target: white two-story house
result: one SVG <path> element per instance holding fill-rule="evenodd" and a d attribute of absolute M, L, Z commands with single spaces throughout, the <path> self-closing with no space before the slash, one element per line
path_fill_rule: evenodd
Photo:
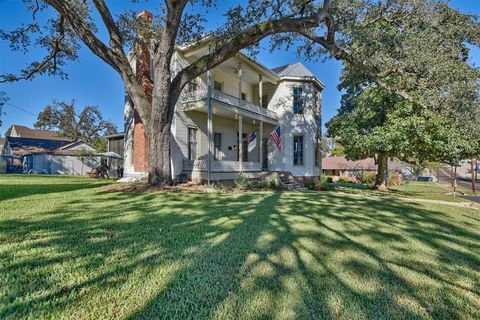
<path fill-rule="evenodd" d="M 263 171 L 273 171 L 290 172 L 295 177 L 301 180 L 309 180 L 319 176 L 321 171 L 320 137 L 321 133 L 321 95 L 324 85 L 301 62 L 271 69 L 241 53 L 211 70 L 211 94 L 210 98 L 212 117 L 211 151 L 212 159 L 210 167 L 212 181 L 236 179 L 240 174 L 253 178 L 260 177 Z M 184 89 L 176 107 L 171 131 L 172 177 L 183 173 L 193 180 L 206 182 L 208 175 L 208 78 L 206 73 L 189 83 Z M 146 175 L 147 163 L 145 140 L 142 124 L 128 99 L 125 105 L 125 142 L 124 167 L 126 176 L 139 176 Z M 171 68 L 177 72 L 193 61 L 208 53 L 208 39 L 191 45 L 177 47 Z M 280 126 L 281 148 L 273 141 L 271 133 Z M 256 146 L 249 151 L 248 140 L 252 132 L 256 132 Z"/>

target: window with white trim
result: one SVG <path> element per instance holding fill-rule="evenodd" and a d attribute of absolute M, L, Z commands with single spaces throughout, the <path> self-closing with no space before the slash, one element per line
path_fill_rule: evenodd
<path fill-rule="evenodd" d="M 221 157 L 221 139 L 222 141 L 221 133 L 215 132 L 214 135 L 214 160 L 219 161 L 217 160 L 222 160 Z"/>
<path fill-rule="evenodd" d="M 303 88 L 301 87 L 294 87 L 293 90 L 293 113 L 296 114 L 302 114 L 303 112 L 303 96 L 302 98 Z"/>
<path fill-rule="evenodd" d="M 189 127 L 188 130 L 188 159 L 191 160 L 196 160 L 197 158 L 197 129 L 195 128 Z"/>
<path fill-rule="evenodd" d="M 293 138 L 293 164 L 296 165 L 303 165 L 304 163 L 304 136 L 302 135 L 294 135 Z"/>

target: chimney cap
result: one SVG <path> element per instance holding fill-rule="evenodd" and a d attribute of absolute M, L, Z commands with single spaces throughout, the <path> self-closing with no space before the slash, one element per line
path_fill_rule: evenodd
<path fill-rule="evenodd" d="M 153 14 L 147 10 L 145 9 L 142 10 L 142 11 L 137 14 L 137 18 L 145 18 L 149 21 L 151 21 L 153 17 Z"/>

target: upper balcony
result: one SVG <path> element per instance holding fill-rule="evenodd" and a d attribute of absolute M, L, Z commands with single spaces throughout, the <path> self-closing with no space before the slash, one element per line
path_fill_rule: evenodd
<path fill-rule="evenodd" d="M 238 114 L 240 113 L 249 117 L 254 118 L 274 124 L 278 124 L 278 117 L 276 113 L 270 110 L 266 109 L 247 101 L 239 99 L 238 97 L 216 90 L 212 90 L 211 96 L 212 102 L 212 106 L 214 109 L 214 113 L 218 113 L 222 116 L 222 111 L 230 113 L 233 112 Z M 201 89 L 195 91 L 184 93 L 182 96 L 183 111 L 192 111 L 194 110 L 203 112 L 207 112 L 207 107 L 208 89 Z"/>

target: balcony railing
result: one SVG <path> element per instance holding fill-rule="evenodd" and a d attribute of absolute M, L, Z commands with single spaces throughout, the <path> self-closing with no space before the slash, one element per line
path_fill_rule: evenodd
<path fill-rule="evenodd" d="M 242 100 L 237 97 L 233 96 L 217 90 L 212 90 L 212 99 L 222 102 L 226 104 L 231 105 L 240 109 L 265 116 L 277 120 L 277 116 L 275 112 L 258 106 L 252 103 Z M 182 98 L 182 102 L 193 102 L 202 100 L 206 100 L 208 92 L 207 89 L 203 89 L 190 92 L 183 94 Z"/>
<path fill-rule="evenodd" d="M 240 166 L 240 162 L 236 161 L 212 161 L 212 172 L 240 172 L 241 170 Z M 183 164 L 183 170 L 188 171 L 207 171 L 207 160 L 192 160 L 184 159 Z M 261 166 L 260 162 L 243 162 L 243 171 L 247 172 L 256 171 L 261 171 Z"/>

